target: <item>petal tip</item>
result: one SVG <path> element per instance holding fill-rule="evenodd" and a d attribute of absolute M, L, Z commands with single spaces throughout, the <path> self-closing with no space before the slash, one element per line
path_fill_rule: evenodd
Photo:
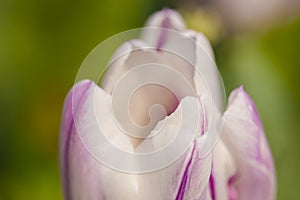
<path fill-rule="evenodd" d="M 228 103 L 228 107 L 226 112 L 224 113 L 233 112 L 229 110 L 235 110 L 234 112 L 241 114 L 245 117 L 247 117 L 253 121 L 254 125 L 262 129 L 262 125 L 258 110 L 253 100 L 247 92 L 245 91 L 243 86 L 239 86 L 239 87 L 232 91 L 229 97 Z"/>
<path fill-rule="evenodd" d="M 171 29 L 178 30 L 178 31 L 186 29 L 185 28 L 185 24 L 183 19 L 181 15 L 176 11 L 167 7 L 163 9 L 154 13 L 154 14 L 150 16 L 146 24 L 147 27 L 157 27 Z"/>
<path fill-rule="evenodd" d="M 241 92 L 245 92 L 243 85 L 240 85 L 238 88 L 239 91 Z"/>

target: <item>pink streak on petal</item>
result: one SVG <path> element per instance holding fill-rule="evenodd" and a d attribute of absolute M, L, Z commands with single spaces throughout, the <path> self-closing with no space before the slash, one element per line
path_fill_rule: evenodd
<path fill-rule="evenodd" d="M 190 171 L 191 164 L 195 149 L 195 145 L 194 143 L 191 156 L 188 162 L 185 170 L 184 173 L 183 177 L 181 181 L 180 187 L 177 194 L 176 199 L 177 200 L 182 200 L 184 199 L 185 189 L 186 191 L 186 186 L 189 174 L 189 169 Z"/>
<path fill-rule="evenodd" d="M 238 198 L 238 193 L 234 185 L 235 183 L 238 179 L 238 174 L 237 174 L 233 175 L 233 176 L 229 178 L 228 183 L 229 199 L 230 200 L 237 200 Z"/>
<path fill-rule="evenodd" d="M 212 169 L 210 177 L 209 182 L 210 191 L 212 200 L 215 200 L 216 193 L 215 188 L 215 178 L 213 174 L 213 170 Z M 212 167 L 213 169 L 213 166 Z"/>

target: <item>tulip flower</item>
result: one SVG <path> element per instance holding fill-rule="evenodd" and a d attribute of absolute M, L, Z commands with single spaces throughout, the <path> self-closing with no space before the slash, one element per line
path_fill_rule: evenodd
<path fill-rule="evenodd" d="M 200 33 L 187 29 L 180 14 L 170 9 L 165 9 L 152 15 L 146 23 L 146 27 L 156 27 L 160 29 L 145 29 L 140 38 L 127 42 L 120 47 L 112 57 L 111 67 L 105 73 L 99 86 L 91 80 L 83 80 L 76 83 L 66 98 L 62 118 L 60 145 L 60 160 L 64 199 L 69 200 L 97 200 L 101 199 L 116 200 L 168 199 L 173 200 L 270 200 L 275 199 L 275 173 L 272 156 L 255 106 L 252 100 L 242 87 L 235 89 L 230 95 L 226 111 L 221 111 L 222 103 L 222 89 L 219 83 L 219 74 L 209 63 L 214 63 L 213 51 L 207 39 Z M 129 83 L 149 80 L 153 77 L 150 70 L 158 68 L 163 70 L 154 77 L 169 85 L 171 90 L 161 85 L 155 84 L 141 87 L 135 92 L 123 111 L 121 99 L 128 94 L 123 91 L 130 87 Z M 200 77 L 187 61 L 176 55 L 181 54 L 194 61 L 193 65 L 201 64 L 200 70 L 209 77 L 206 77 L 207 83 Z M 151 110 L 156 103 L 162 105 L 165 110 L 154 115 Z M 126 111 L 129 111 L 131 119 L 140 126 L 128 125 Z M 172 32 L 179 33 L 193 42 L 175 37 Z M 217 129 L 218 119 L 212 116 L 220 116 L 223 128 Z M 213 130 L 221 131 L 220 137 L 211 137 Z M 131 72 L 128 84 L 122 84 L 122 80 Z M 119 125 L 128 129 L 130 134 L 123 134 Z M 124 124 L 116 124 L 116 113 Z M 143 68 L 135 67 L 146 63 L 152 64 Z M 172 142 L 176 145 L 171 148 L 163 148 Z M 158 154 L 144 154 L 150 149 Z M 105 141 L 113 143 L 117 148 L 115 149 Z M 180 133 L 173 139 L 174 134 L 178 129 Z M 176 157 L 180 149 L 185 151 Z M 171 49 L 173 53 L 168 52 L 163 49 Z M 187 148 L 183 148 L 190 138 Z M 180 76 L 175 78 L 173 72 Z M 162 156 L 161 151 L 168 152 Z M 184 80 L 188 83 L 184 88 Z M 181 95 L 174 94 L 177 90 Z M 214 101 L 208 101 L 210 96 Z M 145 48 L 149 46 L 155 49 Z M 140 135 L 144 137 L 134 137 Z"/>

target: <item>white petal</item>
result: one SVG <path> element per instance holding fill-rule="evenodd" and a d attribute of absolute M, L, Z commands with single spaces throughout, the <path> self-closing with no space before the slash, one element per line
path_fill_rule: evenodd
<path fill-rule="evenodd" d="M 211 155 L 209 155 L 203 159 L 200 159 L 200 154 L 205 138 L 203 135 L 203 124 L 205 115 L 200 117 L 200 125 L 196 136 L 187 152 L 173 164 L 167 168 L 149 175 L 144 175 L 139 178 L 143 183 L 147 183 L 147 187 L 145 187 L 148 195 L 152 196 L 153 199 L 184 199 L 189 200 L 196 199 L 200 199 L 207 187 L 211 168 Z M 137 151 L 142 151 L 146 149 L 160 149 L 166 145 L 174 141 L 174 137 L 178 131 L 178 129 L 186 123 L 190 123 L 196 117 L 197 107 L 195 104 L 198 100 L 193 97 L 187 97 L 183 99 L 175 112 L 164 120 L 159 123 L 154 131 L 161 130 L 161 134 L 151 140 L 145 140 L 138 146 Z M 192 134 L 187 129 L 184 134 L 187 139 L 180 139 L 176 145 L 179 147 L 183 140 L 189 140 L 188 135 Z M 153 194 L 160 194 L 156 191 L 164 191 L 165 196 L 153 196 Z M 187 114 L 181 112 L 181 106 L 188 110 Z M 172 187 L 170 189 L 170 182 Z M 162 129 L 161 126 L 165 126 Z M 188 125 L 186 126 L 193 127 Z"/>
<path fill-rule="evenodd" d="M 81 200 L 88 199 L 113 199 L 111 200 L 128 199 L 193 199 L 201 196 L 207 185 L 210 172 L 211 160 L 210 155 L 204 159 L 200 159 L 199 153 L 203 140 L 200 133 L 197 136 L 192 145 L 175 163 L 161 170 L 144 174 L 132 174 L 120 172 L 107 167 L 106 164 L 99 160 L 98 153 L 104 152 L 109 160 L 119 155 L 110 154 L 109 145 L 104 142 L 104 139 L 99 136 L 101 131 L 109 131 L 110 133 L 106 135 L 111 142 L 115 143 L 122 149 L 128 151 L 132 151 L 132 147 L 129 139 L 125 137 L 118 137 L 118 130 L 113 125 L 110 119 L 112 114 L 108 103 L 110 100 L 110 95 L 102 90 L 91 81 L 83 81 L 76 84 L 67 98 L 64 110 L 61 135 L 61 162 L 65 199 L 77 199 Z M 121 163 L 124 164 L 138 165 L 142 163 Z M 168 124 L 172 124 L 171 115 Z M 127 161 L 122 158 L 117 158 L 125 162 Z M 188 105 L 193 102 L 187 102 Z M 190 106 L 190 109 L 195 107 Z"/>
<path fill-rule="evenodd" d="M 135 64 L 125 64 L 127 63 L 130 56 L 131 56 L 132 52 L 139 50 L 147 49 L 148 45 L 144 42 L 138 39 L 126 42 L 119 47 L 116 51 L 112 57 L 108 66 L 107 70 L 102 78 L 101 83 L 101 88 L 102 88 L 109 93 L 112 93 L 113 89 L 115 85 L 122 75 L 131 69 L 139 64 L 141 64 L 141 59 L 145 57 L 144 56 L 140 58 L 137 55 L 135 58 L 137 63 Z M 149 55 L 151 59 L 153 56 Z"/>
<path fill-rule="evenodd" d="M 91 99 L 96 88 L 94 83 L 90 81 L 82 81 L 77 83 L 67 97 L 64 110 L 61 133 L 61 156 L 61 165 L 62 177 L 64 185 L 64 191 L 65 199 L 79 200 L 88 199 L 92 200 L 105 199 L 110 199 L 113 194 L 115 199 L 120 199 L 122 194 L 126 194 L 130 196 L 135 194 L 137 189 L 137 183 L 135 175 L 127 175 L 116 172 L 104 166 L 97 161 L 87 149 L 82 142 L 82 136 L 89 137 L 89 134 L 92 134 L 98 125 L 93 115 L 91 115 L 91 109 L 94 111 Z M 122 186 L 115 184 L 115 181 L 127 182 L 127 184 Z M 115 193 L 111 186 L 111 185 L 115 185 L 119 193 Z"/>
<path fill-rule="evenodd" d="M 193 39 L 199 47 L 203 48 L 207 54 L 211 57 L 212 60 L 214 60 L 214 55 L 213 50 L 209 41 L 205 36 L 203 33 L 197 32 L 193 30 L 187 30 L 183 31 L 183 33 L 185 36 Z"/>
<path fill-rule="evenodd" d="M 230 196 L 228 188 L 228 182 L 232 176 L 233 178 L 237 172 L 237 170 L 232 156 L 225 145 L 223 144 L 222 140 L 219 140 L 213 151 L 213 160 L 212 173 L 210 179 L 211 190 L 212 196 L 214 200 L 227 200 L 225 199 L 232 200 L 228 197 Z"/>

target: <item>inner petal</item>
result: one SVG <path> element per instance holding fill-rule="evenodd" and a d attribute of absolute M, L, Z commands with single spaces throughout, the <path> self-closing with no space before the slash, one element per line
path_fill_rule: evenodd
<path fill-rule="evenodd" d="M 152 130 L 157 123 L 163 119 L 168 115 L 172 114 L 176 109 L 179 103 L 179 102 L 175 94 L 167 88 L 161 85 L 153 83 L 154 84 L 148 84 L 141 87 L 136 90 L 131 97 L 129 101 L 129 111 L 131 119 L 138 125 L 142 127 L 149 126 L 149 130 Z M 164 112 L 156 109 L 151 112 L 152 107 L 159 105 L 161 109 L 162 107 Z"/>

